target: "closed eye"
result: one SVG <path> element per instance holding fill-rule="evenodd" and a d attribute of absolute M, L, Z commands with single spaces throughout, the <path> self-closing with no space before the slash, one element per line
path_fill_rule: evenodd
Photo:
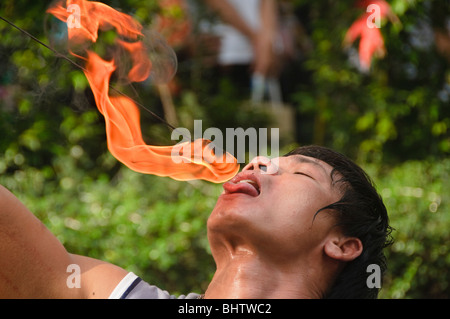
<path fill-rule="evenodd" d="M 305 173 L 301 172 L 294 172 L 294 174 L 307 176 L 308 177 L 312 179 L 315 179 L 313 177 Z"/>

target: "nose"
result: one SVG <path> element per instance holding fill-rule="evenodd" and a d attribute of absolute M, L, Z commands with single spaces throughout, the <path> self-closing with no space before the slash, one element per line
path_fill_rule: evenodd
<path fill-rule="evenodd" d="M 278 166 L 272 161 L 268 158 L 263 156 L 258 156 L 253 159 L 250 163 L 245 166 L 243 170 L 257 170 L 261 172 L 263 174 L 273 174 L 277 173 L 278 169 Z"/>

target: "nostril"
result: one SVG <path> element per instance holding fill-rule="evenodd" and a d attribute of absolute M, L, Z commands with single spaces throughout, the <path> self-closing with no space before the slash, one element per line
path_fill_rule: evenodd
<path fill-rule="evenodd" d="M 267 173 L 270 169 L 271 163 L 270 159 L 267 158 L 262 156 L 257 156 L 259 157 L 256 157 L 249 163 L 245 166 L 243 170 L 259 170 L 262 172 Z"/>
<path fill-rule="evenodd" d="M 254 170 L 255 169 L 254 165 L 250 164 L 246 165 L 248 166 L 245 166 L 243 170 Z"/>
<path fill-rule="evenodd" d="M 264 172 L 267 172 L 267 165 L 260 164 L 258 165 L 260 170 Z"/>

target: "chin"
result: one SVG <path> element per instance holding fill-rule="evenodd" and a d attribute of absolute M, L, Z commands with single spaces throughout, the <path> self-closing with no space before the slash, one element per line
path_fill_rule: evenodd
<path fill-rule="evenodd" d="M 220 196 L 209 218 L 207 224 L 208 232 L 226 234 L 240 237 L 245 236 L 246 233 L 257 226 L 260 221 L 259 216 L 263 215 L 261 211 L 256 207 L 255 202 L 250 202 L 248 197 L 234 195 L 230 196 Z"/>

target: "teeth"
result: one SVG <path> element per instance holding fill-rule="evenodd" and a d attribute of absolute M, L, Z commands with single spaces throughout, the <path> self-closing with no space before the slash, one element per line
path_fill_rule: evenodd
<path fill-rule="evenodd" d="M 247 180 L 242 180 L 237 183 L 241 183 L 244 182 L 256 185 L 256 183 L 254 181 L 246 179 Z"/>

